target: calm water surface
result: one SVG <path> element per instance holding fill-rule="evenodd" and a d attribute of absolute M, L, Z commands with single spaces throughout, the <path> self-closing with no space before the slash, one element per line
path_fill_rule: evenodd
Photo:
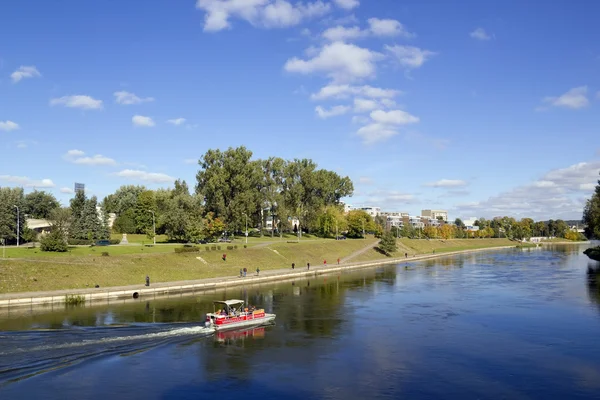
<path fill-rule="evenodd" d="M 515 250 L 474 254 L 309 279 L 197 296 L 96 307 L 80 307 L 50 311 L 28 310 L 0 310 L 0 398 L 165 399 L 229 398 L 350 399 L 390 398 L 433 399 L 600 399 L 600 278 L 593 269 L 599 265 L 581 254 L 583 246 L 557 247 L 550 249 Z M 278 315 L 274 326 L 219 335 L 207 335 L 200 322 L 205 312 L 212 310 L 211 299 L 242 298 Z"/>

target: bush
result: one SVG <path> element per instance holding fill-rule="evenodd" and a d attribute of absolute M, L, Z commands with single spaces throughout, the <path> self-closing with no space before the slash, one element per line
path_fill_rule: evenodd
<path fill-rule="evenodd" d="M 247 246 L 248 245 L 244 244 L 244 248 L 247 248 Z"/>
<path fill-rule="evenodd" d="M 109 256 L 109 253 L 107 252 L 103 252 L 102 251 L 101 256 Z"/>
<path fill-rule="evenodd" d="M 66 252 L 68 249 L 67 243 L 61 233 L 57 230 L 55 230 L 46 235 L 42 237 L 40 247 L 41 251 L 54 252 Z"/>
<path fill-rule="evenodd" d="M 205 250 L 208 251 L 210 251 L 210 246 L 205 246 Z"/>
<path fill-rule="evenodd" d="M 213 245 L 212 247 L 211 245 L 211 250 L 213 251 L 217 250 L 217 246 Z"/>
<path fill-rule="evenodd" d="M 233 250 L 233 246 L 229 245 L 227 246 L 227 250 Z"/>
<path fill-rule="evenodd" d="M 221 246 L 219 244 L 217 247 L 217 250 L 221 250 Z"/>
<path fill-rule="evenodd" d="M 184 253 L 195 252 L 199 252 L 201 248 L 197 247 L 193 247 L 185 246 L 183 247 L 174 249 L 175 253 Z"/>
<path fill-rule="evenodd" d="M 116 245 L 120 244 L 121 240 L 119 239 L 110 239 L 109 241 L 111 245 Z"/>
<path fill-rule="evenodd" d="M 75 305 L 84 304 L 85 302 L 85 297 L 82 295 L 66 295 L 65 297 L 65 301 L 66 305 Z"/>
<path fill-rule="evenodd" d="M 238 245 L 234 245 L 234 249 L 238 249 Z"/>

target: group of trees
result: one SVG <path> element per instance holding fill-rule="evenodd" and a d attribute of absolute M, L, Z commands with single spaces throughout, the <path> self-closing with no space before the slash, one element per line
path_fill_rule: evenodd
<path fill-rule="evenodd" d="M 5 239 L 8 244 L 13 244 L 17 242 L 17 222 L 19 222 L 19 242 L 26 242 L 35 240 L 35 233 L 27 227 L 26 222 L 27 218 L 41 219 L 45 219 L 50 217 L 54 210 L 60 208 L 60 204 L 53 195 L 42 191 L 35 190 L 25 195 L 23 188 L 18 188 L 0 187 L 0 238 Z"/>
<path fill-rule="evenodd" d="M 142 186 L 123 186 L 103 200 L 102 207 L 105 212 L 118 214 L 112 229 L 119 233 L 134 233 L 153 234 L 153 216 L 157 234 L 166 234 L 171 241 L 193 241 L 199 239 L 211 239 L 219 236 L 224 232 L 242 232 L 255 227 L 262 233 L 270 221 L 276 221 L 270 233 L 298 231 L 319 233 L 327 235 L 335 231 L 335 222 L 343 217 L 340 202 L 340 198 L 352 195 L 353 185 L 348 177 L 341 177 L 334 172 L 317 168 L 313 161 L 306 159 L 290 161 L 275 157 L 253 160 L 251 151 L 242 146 L 224 151 L 210 149 L 200 158 L 195 189 L 192 194 L 186 182 L 177 180 L 173 189 L 150 190 Z M 295 226 L 291 224 L 292 219 L 298 221 Z M 345 229 L 343 224 L 338 230 Z"/>

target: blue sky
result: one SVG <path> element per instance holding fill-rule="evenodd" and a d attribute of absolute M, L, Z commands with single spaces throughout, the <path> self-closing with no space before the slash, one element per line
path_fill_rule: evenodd
<path fill-rule="evenodd" d="M 74 182 L 85 182 L 88 192 L 102 198 L 124 184 L 143 184 L 151 188 L 172 186 L 172 178 L 182 178 L 194 185 L 198 158 L 209 149 L 245 145 L 258 157 L 311 158 L 321 166 L 352 178 L 356 194 L 347 202 L 416 214 L 425 208 L 444 208 L 454 217 L 511 215 L 517 217 L 580 219 L 583 202 L 592 192 L 600 170 L 600 31 L 597 21 L 600 5 L 590 1 L 521 1 L 323 0 L 298 2 L 287 0 L 151 0 L 143 2 L 65 0 L 58 2 L 24 0 L 0 4 L 0 185 L 50 190 L 66 205 Z"/>

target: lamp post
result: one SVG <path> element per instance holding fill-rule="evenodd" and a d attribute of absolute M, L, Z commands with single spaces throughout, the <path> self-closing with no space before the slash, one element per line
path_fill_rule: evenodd
<path fill-rule="evenodd" d="M 13 206 L 17 209 L 17 247 L 19 247 L 20 228 L 19 208 L 17 205 L 16 205 Z"/>
<path fill-rule="evenodd" d="M 156 245 L 156 240 L 155 223 L 155 215 L 154 211 L 150 210 L 146 210 L 151 213 L 152 213 L 153 219 L 153 245 Z"/>
<path fill-rule="evenodd" d="M 364 223 L 364 219 L 362 219 L 362 229 L 363 239 L 366 239 L 365 232 Z"/>
<path fill-rule="evenodd" d="M 246 213 L 243 213 L 243 214 L 245 217 L 245 238 L 246 236 L 245 242 L 247 245 L 248 241 L 248 217 Z"/>

